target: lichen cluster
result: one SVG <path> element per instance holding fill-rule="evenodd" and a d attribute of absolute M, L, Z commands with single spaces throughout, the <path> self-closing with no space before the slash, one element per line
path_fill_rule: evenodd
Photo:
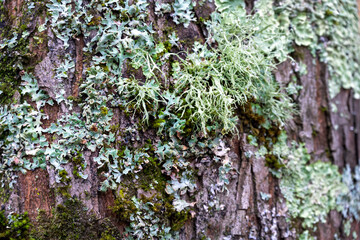
<path fill-rule="evenodd" d="M 343 185 L 337 167 L 329 163 L 318 162 L 310 163 L 310 156 L 301 142 L 288 145 L 285 134 L 279 131 L 296 111 L 289 85 L 286 90 L 277 84 L 272 76 L 277 64 L 286 60 L 293 50 L 292 44 L 307 46 L 329 63 L 332 80 L 329 93 L 334 97 L 340 87 L 353 88 L 357 95 L 359 90 L 356 82 L 351 79 L 358 62 L 357 47 L 345 40 L 358 37 L 345 35 L 347 25 L 354 27 L 354 16 L 347 17 L 340 13 L 349 9 L 354 14 L 353 4 L 327 1 L 303 8 L 300 2 L 281 2 L 275 6 L 268 0 L 257 1 L 253 14 L 247 14 L 242 1 L 215 1 L 218 9 L 205 24 L 209 34 L 205 42 L 196 41 L 185 56 L 176 52 L 183 49 L 174 30 L 162 39 L 149 23 L 148 2 L 143 0 L 134 1 L 96 0 L 87 1 L 51 0 L 46 5 L 48 18 L 44 24 L 38 27 L 38 32 L 51 31 L 62 41 L 65 54 L 54 71 L 54 77 L 62 82 L 73 77 L 80 90 L 69 95 L 63 86 L 57 86 L 57 95 L 52 99 L 38 86 L 36 78 L 29 69 L 21 72 L 21 84 L 16 101 L 0 108 L 0 150 L 2 162 L 0 169 L 2 187 L 13 187 L 18 173 L 39 168 L 51 168 L 56 174 L 56 182 L 65 192 L 64 197 L 72 198 L 65 190 L 70 186 L 73 177 L 85 180 L 89 177 L 85 173 L 89 161 L 94 161 L 98 169 L 101 191 L 113 190 L 116 196 L 113 212 L 127 227 L 121 237 L 128 239 L 177 239 L 182 224 L 191 217 L 191 209 L 195 206 L 196 178 L 191 163 L 207 156 L 218 166 L 218 176 L 213 187 L 215 194 L 224 191 L 229 182 L 228 174 L 232 169 L 225 137 L 239 134 L 239 125 L 247 127 L 249 143 L 259 148 L 256 153 L 247 152 L 246 156 L 264 157 L 267 165 L 281 180 L 280 186 L 285 197 L 292 217 L 303 219 L 302 228 L 312 230 L 316 223 L 324 221 L 329 211 L 356 198 L 356 191 L 348 200 L 341 196 Z M 160 16 L 167 14 L 177 23 L 187 28 L 196 20 L 194 12 L 195 1 L 177 0 L 170 4 L 155 4 L 155 15 Z M 42 229 L 40 239 L 45 239 L 55 232 L 67 231 L 62 222 L 68 210 L 58 207 L 52 218 L 45 224 L 50 229 Z M 24 41 L 17 42 L 18 36 L 14 32 L 13 36 L 2 36 L 0 48 L 2 56 L 8 52 L 15 53 Z M 46 128 L 42 124 L 48 117 L 44 112 L 44 106 L 56 106 L 66 109 L 56 121 Z M 84 42 L 83 72 L 77 72 L 72 49 L 74 42 Z M 5 77 L 5 83 L 19 75 L 20 67 L 1 72 Z M 100 235 L 94 229 L 94 238 L 115 239 L 121 236 Z M 347 57 L 337 56 L 335 49 L 347 47 Z M 342 210 L 344 214 L 350 213 L 356 218 L 353 204 Z M 72 239 L 82 239 L 77 230 L 72 232 Z M 337 26 L 321 32 L 321 26 Z M 76 216 L 78 222 L 84 213 L 80 211 Z M 4 94 L 7 100 L 15 91 Z M 30 34 L 23 30 L 22 39 Z M 69 164 L 73 172 L 64 170 Z M 32 2 L 25 3 L 31 10 Z M 340 18 L 334 18 L 338 10 Z M 270 197 L 263 192 L 265 200 Z M 342 7 L 335 10 L 334 4 Z M 347 184 L 353 192 L 354 186 Z"/>
<path fill-rule="evenodd" d="M 282 133 L 279 137 L 278 142 L 274 145 L 272 153 L 283 163 L 285 167 L 281 169 L 276 173 L 281 180 L 280 185 L 281 190 L 286 199 L 290 214 L 294 219 L 301 218 L 303 227 L 313 229 L 318 222 L 326 222 L 326 217 L 330 210 L 339 209 L 341 205 L 337 205 L 337 197 L 341 194 L 347 194 L 346 186 L 341 183 L 341 175 L 338 170 L 338 167 L 330 163 L 320 161 L 309 163 L 311 157 L 304 145 L 293 142 L 290 148 L 286 143 L 286 134 Z"/>
<path fill-rule="evenodd" d="M 360 37 L 358 23 L 358 13 L 356 1 L 347 0 L 343 1 L 336 0 L 316 1 L 309 3 L 305 1 L 289 1 L 285 0 L 278 3 L 276 10 L 279 20 L 285 29 L 291 29 L 289 33 L 292 33 L 295 43 L 300 46 L 306 46 L 311 50 L 314 56 L 319 55 L 321 60 L 327 64 L 331 77 L 328 88 L 331 98 L 335 97 L 339 93 L 341 88 L 350 89 L 354 89 L 354 98 L 360 98 L 360 76 L 358 71 L 360 62 L 360 49 L 359 45 Z"/>

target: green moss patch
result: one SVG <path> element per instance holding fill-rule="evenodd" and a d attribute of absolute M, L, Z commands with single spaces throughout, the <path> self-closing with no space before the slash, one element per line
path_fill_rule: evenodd
<path fill-rule="evenodd" d="M 36 239 L 41 240 L 85 240 L 94 239 L 105 240 L 122 239 L 119 231 L 113 226 L 109 220 L 104 219 L 100 219 L 93 214 L 92 215 L 79 200 L 69 199 L 62 205 L 56 206 L 52 211 L 51 217 L 41 210 L 36 222 L 34 224 L 34 228 L 31 235 Z"/>

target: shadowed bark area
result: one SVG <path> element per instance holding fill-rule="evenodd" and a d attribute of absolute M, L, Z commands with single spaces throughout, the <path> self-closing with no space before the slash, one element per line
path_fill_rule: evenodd
<path fill-rule="evenodd" d="M 247 123 L 243 118 L 238 128 L 242 130 L 238 137 L 227 137 L 228 149 L 227 155 L 236 170 L 230 172 L 230 183 L 222 194 L 215 194 L 213 187 L 218 175 L 219 166 L 208 158 L 195 159 L 190 163 L 196 171 L 197 192 L 193 218 L 186 222 L 180 232 L 181 239 L 200 239 L 204 236 L 215 239 L 295 239 L 295 235 L 288 220 L 286 202 L 281 193 L 278 179 L 272 175 L 266 163 L 265 158 L 245 157 L 245 152 L 251 151 L 256 152 L 256 148 L 248 144 L 247 137 L 249 133 Z M 292 57 L 297 61 L 306 64 L 307 73 L 303 75 L 299 74 L 289 60 L 279 65 L 275 75 L 276 79 L 282 86 L 286 86 L 294 74 L 297 82 L 303 88 L 294 97 L 298 107 L 298 114 L 287 124 L 286 129 L 290 139 L 305 143 L 309 152 L 315 161 L 319 160 L 336 164 L 342 170 L 348 163 L 352 168 L 359 164 L 360 138 L 360 101 L 353 98 L 351 90 L 342 90 L 334 99 L 330 99 L 328 92 L 328 82 L 330 78 L 326 64 L 321 62 L 318 57 L 314 58 L 308 49 L 296 46 Z M 46 90 L 49 96 L 54 98 L 58 91 L 57 86 L 63 84 L 65 91 L 65 98 L 72 96 L 77 97 L 84 70 L 89 67 L 82 52 L 85 43 L 84 36 L 77 36 L 70 40 L 70 48 L 65 52 L 62 42 L 48 28 L 45 42 L 31 48 L 31 52 L 35 53 L 33 59 L 36 63 L 34 74 L 38 81 L 40 88 Z M 64 202 L 64 197 L 61 191 L 67 187 L 55 185 L 55 171 L 49 166 L 44 170 L 40 169 L 23 174 L 19 173 L 18 182 L 13 190 L 8 190 L 9 200 L 2 206 L 15 212 L 28 212 L 31 220 L 36 220 L 39 208 L 49 214 L 55 206 Z M 67 191 L 70 196 L 81 200 L 86 207 L 100 218 L 108 218 L 122 231 L 125 225 L 118 219 L 111 209 L 115 201 L 115 192 L 111 190 L 104 192 L 99 191 L 99 184 L 102 179 L 95 163 L 92 159 L 96 154 L 86 150 L 83 155 L 88 163 L 84 173 L 89 175 L 86 180 L 76 178 L 72 172 L 73 162 L 65 166 L 70 178 Z M 171 2 L 169 1 L 149 1 L 149 21 L 160 39 L 169 34 L 169 28 L 176 31 L 181 43 L 176 52 L 190 50 L 195 41 L 204 42 L 207 36 L 207 30 L 201 19 L 207 19 L 216 8 L 214 3 L 197 4 L 194 10 L 197 22 L 191 22 L 188 28 L 175 24 L 169 14 L 159 16 L 155 14 L 155 2 Z M 345 236 L 342 223 L 342 214 L 331 210 L 326 223 L 319 224 L 316 234 L 319 240 L 332 239 L 336 232 L 343 239 L 353 239 Z M 54 68 L 59 65 L 62 57 L 69 52 L 76 63 L 74 75 L 66 80 L 54 79 Z M 42 123 L 44 128 L 48 127 L 64 114 L 69 112 L 65 105 L 55 105 L 45 105 L 44 112 L 50 117 Z M 5 1 L 5 8 L 13 20 L 5 24 L 16 26 L 16 19 L 20 18 L 22 1 Z M 133 120 L 129 120 L 120 109 L 114 109 L 113 124 L 124 128 L 135 124 Z M 45 13 L 29 21 L 28 28 L 34 30 L 36 26 L 44 22 Z M 144 139 L 155 138 L 155 132 L 142 134 L 136 133 Z M 360 233 L 360 224 L 354 221 L 351 230 Z M 170 75 L 171 67 L 170 63 L 161 67 L 166 74 Z M 271 198 L 265 201 L 261 196 L 262 193 L 270 194 Z M 254 5 L 254 1 L 245 1 L 249 10 Z M 214 202 L 214 207 L 210 208 L 204 207 L 210 202 Z M 338 112 L 331 111 L 332 104 L 337 106 Z M 128 68 L 123 74 L 130 74 Z M 75 107 L 76 111 L 80 112 L 80 107 Z M 51 142 L 51 135 L 46 138 Z M 300 223 L 294 221 L 295 227 Z M 243 114 L 240 110 L 239 115 Z"/>

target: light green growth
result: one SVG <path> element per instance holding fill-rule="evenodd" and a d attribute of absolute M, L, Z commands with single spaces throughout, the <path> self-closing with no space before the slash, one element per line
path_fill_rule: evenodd
<path fill-rule="evenodd" d="M 217 7 L 217 10 L 221 12 L 224 11 L 235 10 L 241 10 L 245 9 L 245 2 L 242 0 L 215 0 L 215 3 Z"/>
<path fill-rule="evenodd" d="M 105 191 L 109 188 L 117 189 L 119 185 L 130 179 L 132 183 L 150 178 L 153 173 L 149 174 L 144 178 L 144 171 L 155 165 L 154 169 L 164 169 L 164 174 L 158 170 L 161 176 L 155 176 L 145 185 L 137 188 L 145 188 L 156 189 L 172 199 L 167 203 L 166 209 L 174 209 L 172 215 L 180 214 L 193 205 L 180 199 L 189 189 L 193 191 L 195 186 L 190 171 L 186 171 L 188 163 L 178 157 L 185 154 L 180 152 L 183 148 L 177 140 L 170 143 L 167 135 L 174 136 L 184 131 L 186 121 L 179 119 L 179 124 L 171 125 L 175 115 L 171 114 L 171 118 L 160 122 L 168 122 L 160 127 L 159 133 L 164 139 L 164 144 L 159 143 L 158 151 L 154 152 L 153 146 L 132 147 L 125 139 L 138 131 L 134 128 L 120 129 L 121 133 L 116 132 L 119 127 L 112 127 L 110 121 L 113 116 L 112 109 L 119 108 L 132 113 L 132 118 L 139 117 L 143 119 L 142 124 L 148 125 L 152 119 L 157 118 L 159 114 L 159 105 L 170 109 L 174 107 L 175 101 L 179 102 L 179 98 L 165 92 L 158 79 L 162 74 L 160 67 L 165 61 L 164 53 L 165 48 L 163 43 L 155 44 L 152 27 L 145 22 L 147 16 L 146 11 L 147 1 L 139 1 L 135 4 L 129 4 L 129 0 L 122 3 L 114 1 L 92 1 L 88 6 L 96 9 L 104 16 L 93 23 L 94 17 L 84 13 L 85 7 L 80 11 L 67 14 L 67 10 L 57 12 L 57 6 L 66 3 L 54 2 L 49 7 L 51 12 L 55 13 L 52 23 L 53 27 L 58 29 L 60 38 L 65 40 L 69 37 L 67 33 L 63 36 L 62 26 L 55 21 L 59 15 L 66 22 L 70 32 L 78 30 L 78 24 L 72 24 L 71 19 L 88 15 L 88 20 L 80 23 L 82 31 L 86 31 L 85 36 L 91 30 L 96 29 L 97 35 L 85 47 L 85 52 L 91 56 L 90 66 L 86 71 L 86 77 L 82 82 L 79 95 L 82 100 L 78 104 L 81 108 L 82 114 L 65 115 L 59 120 L 57 125 L 52 125 L 49 129 L 57 138 L 48 150 L 52 154 L 51 163 L 61 172 L 62 165 L 68 163 L 67 158 L 71 158 L 73 153 L 82 152 L 87 149 L 98 152 L 98 156 L 93 158 L 96 163 L 100 173 L 105 179 L 101 184 L 100 190 Z M 129 214 L 129 228 L 127 228 L 127 239 L 144 239 L 144 237 L 171 238 L 181 226 L 169 226 L 168 215 L 164 218 L 162 211 L 152 211 L 154 202 L 150 201 L 143 202 L 134 197 L 131 201 L 138 207 Z M 74 63 L 66 59 L 57 72 L 58 79 L 64 77 L 73 69 Z M 179 180 L 168 181 L 168 187 L 165 192 L 165 184 L 174 169 L 180 170 Z M 58 97 L 58 103 L 64 102 L 71 107 L 71 97 L 67 100 Z M 134 138 L 131 143 L 139 144 L 140 139 Z M 127 77 L 123 77 L 124 70 L 131 74 Z M 59 154 L 61 150 L 66 150 L 64 154 Z M 84 159 L 79 158 L 80 162 L 85 163 Z M 121 141 L 116 135 L 121 134 Z M 78 6 L 83 6 L 79 1 Z M 62 144 L 66 141 L 67 145 Z"/>
<path fill-rule="evenodd" d="M 294 33 L 298 44 L 307 45 L 313 42 L 317 35 L 312 34 L 313 27 L 306 24 L 307 14 L 281 16 L 277 19 L 270 0 L 257 1 L 254 15 L 246 15 L 242 1 L 217 1 L 220 13 L 214 13 L 210 21 L 206 23 L 210 35 L 205 44 L 195 43 L 191 52 L 186 58 L 172 64 L 171 80 L 161 70 L 162 66 L 178 55 L 169 53 L 168 45 L 178 46 L 179 39 L 173 32 L 167 44 L 156 42 L 155 33 L 147 21 L 147 1 L 141 0 L 136 1 L 94 0 L 88 2 L 64 0 L 51 0 L 47 5 L 51 18 L 49 23 L 58 38 L 63 40 L 66 49 L 70 40 L 82 33 L 86 39 L 85 53 L 87 66 L 80 87 L 79 97 L 64 97 L 65 90 L 60 90 L 55 100 L 58 104 L 67 106 L 70 112 L 65 114 L 47 129 L 39 127 L 46 116 L 41 112 L 45 103 L 53 104 L 38 87 L 35 78 L 25 73 L 20 95 L 27 95 L 37 104 L 36 109 L 26 102 L 1 109 L 0 117 L 2 158 L 9 161 L 0 171 L 13 181 L 12 172 L 32 170 L 38 167 L 53 166 L 58 173 L 57 182 L 70 181 L 64 169 L 65 164 L 71 163 L 76 167 L 74 175 L 86 179 L 86 175 L 82 172 L 87 166 L 82 153 L 87 150 L 99 155 L 89 159 L 96 162 L 103 179 L 99 190 L 116 189 L 126 182 L 134 183 L 133 191 L 127 199 L 130 210 L 125 213 L 129 226 L 126 231 L 128 239 L 143 239 L 148 238 L 175 239 L 181 224 L 187 219 L 182 213 L 187 212 L 196 203 L 184 200 L 186 195 L 192 197 L 196 187 L 193 170 L 187 159 L 208 158 L 219 163 L 218 178 L 214 185 L 215 193 L 224 191 L 229 182 L 228 173 L 233 169 L 227 153 L 229 149 L 221 138 L 225 133 L 237 133 L 237 119 L 234 111 L 240 107 L 243 112 L 251 110 L 251 121 L 268 130 L 249 139 L 253 145 L 262 144 L 268 140 L 264 137 L 269 133 L 269 145 L 274 143 L 279 134 L 271 126 L 282 126 L 294 111 L 294 104 L 274 80 L 272 72 L 276 67 L 276 58 L 280 63 L 286 59 L 291 49 L 286 26 L 286 20 L 292 19 L 296 26 Z M 336 208 L 336 199 L 343 188 L 337 168 L 329 163 L 316 162 L 309 164 L 310 156 L 302 144 L 286 145 L 286 136 L 282 134 L 272 151 L 261 145 L 260 155 L 266 156 L 266 161 L 280 168 L 276 173 L 282 177 L 281 188 L 288 204 L 291 216 L 303 218 L 303 227 L 310 228 L 324 219 L 329 211 Z M 174 21 L 187 27 L 195 19 L 193 11 L 194 3 L 189 0 L 177 0 L 172 4 Z M 135 197 L 137 190 L 154 191 L 167 198 L 164 208 L 173 210 L 169 215 L 179 217 L 174 222 L 160 210 L 156 202 Z M 123 110 L 132 122 L 141 119 L 136 127 L 111 126 L 114 109 Z M 66 78 L 75 71 L 72 56 L 67 55 L 55 71 L 57 79 Z M 158 142 L 144 144 L 137 133 L 156 127 Z M 169 4 L 156 4 L 157 15 L 169 13 Z M 299 87 L 290 85 L 287 90 L 295 94 Z M 53 136 L 50 144 L 43 136 L 44 132 Z M 265 202 L 271 197 L 266 194 L 260 193 Z M 303 239 L 311 239 L 305 231 Z M 140 183 L 145 175 L 149 181 Z M 91 31 L 97 34 L 89 40 Z M 72 109 L 80 109 L 81 113 L 74 113 Z M 121 200 L 117 207 L 122 210 Z M 217 49 L 211 47 L 216 41 Z M 74 231 L 74 239 L 79 235 Z"/>
<path fill-rule="evenodd" d="M 178 47 L 179 38 L 178 37 L 174 31 L 169 37 L 169 42 L 172 46 L 176 46 Z"/>
<path fill-rule="evenodd" d="M 139 113 L 143 116 L 143 120 L 147 122 L 149 121 L 149 112 L 156 112 L 158 107 L 158 102 L 161 101 L 159 84 L 158 84 L 153 81 L 148 82 L 141 84 L 135 79 L 119 79 L 119 82 L 117 83 L 119 94 L 125 99 L 124 105 L 128 111 L 133 110 L 134 114 Z"/>
<path fill-rule="evenodd" d="M 223 128 L 223 133 L 236 132 L 236 118 L 233 110 L 238 106 L 242 106 L 248 102 L 253 102 L 260 105 L 264 116 L 269 119 L 282 124 L 288 119 L 294 111 L 294 107 L 289 97 L 281 93 L 277 84 L 273 78 L 272 71 L 275 67 L 274 58 L 287 46 L 273 46 L 273 38 L 286 38 L 282 33 L 271 28 L 261 11 L 253 16 L 247 16 L 243 10 L 212 14 L 212 21 L 207 23 L 210 34 L 208 41 L 217 41 L 217 49 L 211 49 L 198 43 L 194 45 L 193 51 L 180 65 L 174 64 L 174 77 L 177 81 L 175 87 L 184 101 L 180 109 L 184 112 L 188 110 L 192 111 L 190 119 L 194 121 L 196 128 L 206 134 L 206 126 L 218 124 Z M 287 45 L 287 40 L 282 43 Z"/>
<path fill-rule="evenodd" d="M 172 4 L 173 10 L 174 8 L 174 13 L 171 14 L 175 23 L 178 24 L 183 23 L 183 24 L 186 29 L 189 25 L 191 21 L 195 21 L 196 19 L 193 10 L 196 4 L 196 2 L 191 0 L 174 0 L 176 1 Z"/>
<path fill-rule="evenodd" d="M 151 240 L 155 237 L 159 239 L 179 239 L 180 236 L 171 234 L 171 228 L 166 226 L 162 225 L 161 221 L 157 215 L 155 211 L 157 206 L 150 202 L 143 203 L 140 199 L 133 197 L 131 200 L 133 203 L 135 210 L 130 215 L 130 228 L 126 228 L 126 232 L 130 237 L 126 239 L 130 240 L 135 239 L 147 239 Z"/>
<path fill-rule="evenodd" d="M 247 138 L 249 144 L 254 146 L 258 146 L 257 140 L 255 136 L 251 135 L 248 135 Z"/>
<path fill-rule="evenodd" d="M 347 165 L 343 172 L 342 179 L 343 183 L 346 185 L 349 190 L 346 194 L 342 194 L 338 197 L 337 202 L 338 205 L 342 206 L 342 214 L 344 218 L 348 219 L 353 217 L 356 221 L 360 220 L 360 166 L 356 166 L 354 169 L 354 174 L 351 173 L 351 170 L 349 165 Z"/>
<path fill-rule="evenodd" d="M 162 16 L 166 13 L 170 13 L 172 9 L 170 4 L 166 3 L 162 3 L 156 2 L 155 5 L 155 14 L 159 16 Z"/>
<path fill-rule="evenodd" d="M 320 162 L 309 163 L 311 156 L 308 154 L 304 144 L 300 144 L 292 143 L 291 147 L 286 146 L 286 134 L 282 133 L 278 142 L 274 144 L 273 153 L 284 163 L 285 167 L 279 170 L 280 184 L 281 190 L 286 200 L 290 215 L 294 218 L 302 218 L 302 227 L 311 229 L 319 222 L 325 222 L 327 215 L 330 211 L 335 209 L 339 210 L 339 206 L 336 201 L 337 197 L 341 194 L 347 192 L 347 188 L 341 181 L 341 176 L 336 166 L 330 163 Z"/>
<path fill-rule="evenodd" d="M 57 1 L 53 0 L 47 6 L 52 16 L 49 22 L 57 37 L 63 40 L 66 48 L 70 39 L 75 35 L 82 33 L 87 38 L 91 30 L 97 33 L 84 48 L 85 53 L 91 57 L 80 87 L 79 98 L 70 97 L 64 98 L 65 91 L 60 89 L 55 99 L 58 104 L 65 104 L 71 112 L 65 114 L 47 129 L 40 129 L 39 137 L 46 133 L 52 135 L 51 144 L 44 140 L 44 145 L 36 146 L 38 155 L 33 157 L 33 169 L 40 166 L 35 160 L 38 156 L 44 166 L 48 165 L 54 167 L 57 172 L 56 182 L 68 184 L 71 180 L 64 168 L 65 164 L 72 163 L 74 168 L 73 175 L 84 179 L 88 178 L 82 171 L 87 167 L 82 152 L 89 150 L 99 155 L 90 160 L 96 161 L 100 173 L 105 180 L 101 183 L 100 190 L 115 189 L 126 179 L 137 181 L 151 164 L 157 166 L 161 180 L 151 179 L 150 189 L 155 189 L 169 198 L 166 209 L 173 209 L 168 218 L 174 218 L 170 227 L 169 221 L 161 217 L 162 212 L 150 211 L 154 203 L 150 201 L 143 202 L 136 198 L 131 200 L 138 210 L 130 213 L 129 238 L 141 238 L 145 236 L 162 237 L 175 236 L 182 222 L 187 219 L 180 214 L 188 211 L 195 203 L 183 200 L 185 194 L 192 195 L 196 188 L 192 170 L 186 159 L 203 156 L 210 156 L 214 162 L 219 162 L 218 179 L 214 187 L 216 192 L 224 191 L 229 182 L 228 173 L 233 169 L 226 152 L 230 151 L 219 138 L 222 133 L 234 131 L 236 122 L 233 113 L 237 105 L 251 100 L 264 107 L 274 106 L 261 113 L 270 120 L 283 122 L 289 115 L 291 104 L 285 95 L 280 94 L 271 73 L 275 66 L 273 59 L 279 52 L 277 47 L 270 47 L 274 32 L 267 30 L 269 26 L 253 30 L 250 25 L 245 28 L 243 21 L 254 26 L 262 22 L 241 12 L 234 24 L 224 15 L 213 15 L 213 21 L 207 25 L 213 38 L 221 44 L 221 50 L 208 48 L 198 43 L 194 47 L 195 54 L 190 54 L 186 61 L 174 65 L 176 72 L 187 73 L 187 81 L 173 73 L 176 84 L 175 89 L 169 88 L 170 82 L 159 68 L 171 57 L 163 43 L 155 43 L 152 27 L 146 23 L 147 1 L 139 1 L 135 4 L 113 1 L 92 1 L 85 6 L 80 0 L 74 4 L 74 12 L 69 1 Z M 114 108 L 124 109 L 143 119 L 142 124 L 155 127 L 161 140 L 152 146 L 118 148 L 119 145 L 130 144 L 118 140 L 116 131 L 111 126 Z M 191 108 L 191 90 L 199 87 L 211 90 L 207 93 L 213 101 L 222 101 L 222 97 L 226 96 L 218 112 L 213 110 L 206 116 L 209 121 L 201 117 L 203 109 L 201 101 L 208 101 L 204 97 Z M 37 105 L 36 109 L 40 112 L 49 98 L 38 89 L 35 78 L 30 77 L 22 79 L 26 83 L 22 94 L 29 94 Z M 55 71 L 57 79 L 65 79 L 74 72 L 75 65 L 70 55 L 66 55 L 62 62 Z M 182 6 L 190 3 L 179 0 L 178 11 L 175 11 L 178 21 L 187 24 L 186 15 L 193 17 L 190 11 L 181 12 Z M 138 130 L 128 128 L 123 130 L 121 138 L 125 139 Z M 177 35 L 171 34 L 170 44 L 176 47 L 178 40 Z M 223 26 L 230 36 L 214 34 Z M 17 109 L 12 105 L 15 116 L 22 107 L 27 107 L 26 101 Z M 81 114 L 72 112 L 74 104 L 81 108 Z M 208 78 L 203 74 L 213 68 Z M 102 14 L 100 18 L 90 9 Z M 122 76 L 124 71 L 130 74 L 126 77 Z M 201 71 L 198 76 L 193 69 Z M 190 81 L 194 77 L 199 83 Z M 281 100 L 285 101 L 286 106 L 282 106 Z M 245 40 L 251 35 L 250 41 Z M 227 116 L 221 116 L 225 111 Z M 202 132 L 199 136 L 193 134 Z M 270 50 L 272 54 L 265 53 Z"/>
<path fill-rule="evenodd" d="M 20 103 L 14 103 L 10 106 L 0 107 L 0 118 L 1 134 L 0 143 L 2 163 L 0 169 L 3 181 L 2 182 L 2 187 L 8 182 L 12 188 L 16 180 L 16 175 L 12 175 L 14 171 L 22 171 L 23 173 L 27 170 L 33 170 L 39 167 L 45 168 L 46 166 L 43 147 L 49 146 L 45 137 L 43 136 L 44 130 L 41 126 L 41 121 L 47 117 L 45 114 L 41 113 L 40 108 L 45 104 L 45 100 L 47 97 L 41 89 L 40 91 L 34 77 L 25 73 L 22 78 L 23 82 L 23 86 L 20 89 L 22 95 L 24 96 L 28 94 L 33 101 L 36 101 L 37 109 L 26 102 L 22 104 Z M 28 158 L 31 157 L 32 161 Z"/>
<path fill-rule="evenodd" d="M 357 19 L 356 1 L 326 1 L 307 3 L 300 1 L 284 1 L 276 4 L 274 9 L 271 1 L 256 1 L 254 14 L 268 17 L 268 21 L 288 35 L 292 34 L 293 39 L 297 45 L 309 46 L 313 54 L 319 52 L 322 60 L 328 64 L 332 79 L 329 84 L 329 90 L 332 98 L 338 93 L 341 87 L 354 89 L 355 97 L 359 97 L 360 82 L 357 70 L 359 66 L 359 48 L 358 43 L 360 38 Z M 341 209 L 345 206 L 345 213 L 353 212 L 358 215 L 355 190 L 350 196 L 341 181 L 338 170 L 335 166 L 328 163 L 317 162 L 309 164 L 310 156 L 302 144 L 298 145 L 294 143 L 290 149 L 287 145 L 283 135 L 269 153 L 277 157 L 285 165 L 278 172 L 274 171 L 281 180 L 281 189 L 288 203 L 289 211 L 293 218 L 303 218 L 303 228 L 313 228 L 317 222 L 324 222 L 329 211 L 333 209 Z M 234 8 L 244 9 L 243 1 L 218 0 L 216 3 L 221 11 L 227 11 Z M 283 42 L 282 53 L 285 58 L 293 49 L 277 36 L 273 43 Z M 292 94 L 297 94 L 299 88 L 292 84 L 287 87 L 287 93 Z M 313 239 L 307 230 L 301 234 L 300 239 Z M 300 75 L 306 74 L 306 69 L 300 61 L 299 70 Z M 251 135 L 248 140 L 253 146 L 257 144 Z M 354 182 L 348 180 L 350 190 L 355 188 Z M 278 54 L 277 59 L 283 59 Z M 341 204 L 339 199 L 344 200 Z M 261 112 L 263 108 L 258 110 Z"/>
<path fill-rule="evenodd" d="M 352 219 L 348 220 L 347 220 L 344 225 L 344 232 L 347 237 L 349 237 L 351 232 L 351 229 Z"/>
<path fill-rule="evenodd" d="M 298 239 L 301 240 L 316 240 L 316 238 L 311 235 L 308 230 L 306 230 L 300 234 Z"/>
<path fill-rule="evenodd" d="M 86 25 L 90 23 L 92 16 L 87 13 L 86 11 L 82 11 L 82 0 L 76 1 L 72 4 L 72 0 L 64 0 L 60 1 L 50 1 L 47 5 L 48 10 L 51 14 L 52 19 L 51 23 L 52 29 L 57 37 L 62 40 L 66 49 L 69 45 L 69 41 L 72 36 L 75 36 L 81 33 L 85 33 L 85 36 L 89 36 L 86 30 Z M 85 24 L 80 19 L 84 19 L 86 24 Z"/>
<path fill-rule="evenodd" d="M 293 1 L 289 0 L 284 0 L 277 5 L 276 12 L 278 16 L 278 20 L 285 29 L 291 28 L 296 45 L 309 47 L 314 55 L 318 52 L 322 61 L 326 63 L 329 69 L 331 77 L 331 81 L 329 81 L 329 91 L 331 97 L 335 97 L 340 91 L 341 87 L 347 89 L 353 89 L 355 98 L 360 98 L 360 74 L 358 70 L 360 66 L 360 37 L 358 19 L 358 15 L 356 1 L 350 0 L 330 0 L 307 2 L 300 0 Z"/>

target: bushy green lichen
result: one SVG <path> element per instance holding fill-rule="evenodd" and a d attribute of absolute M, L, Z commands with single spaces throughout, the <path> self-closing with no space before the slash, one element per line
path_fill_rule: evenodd
<path fill-rule="evenodd" d="M 275 67 L 274 58 L 283 47 L 280 42 L 276 48 L 265 49 L 272 45 L 273 38 L 282 38 L 282 33 L 273 29 L 269 30 L 269 26 L 265 19 L 260 13 L 253 16 L 247 16 L 244 10 L 234 11 L 229 10 L 220 14 L 213 14 L 212 21 L 207 24 L 210 32 L 209 43 L 216 41 L 217 49 L 210 49 L 205 45 L 195 43 L 193 53 L 189 54 L 186 60 L 178 65 L 174 65 L 175 71 L 174 77 L 177 81 L 175 87 L 184 101 L 180 108 L 184 112 L 189 109 L 194 111 L 190 117 L 199 130 L 206 134 L 208 126 L 217 124 L 226 132 L 236 132 L 236 118 L 234 114 L 235 107 L 244 106 L 250 99 L 262 106 L 262 114 L 268 119 L 283 124 L 290 117 L 294 107 L 289 98 L 280 92 L 277 84 L 274 80 L 271 72 Z"/>

